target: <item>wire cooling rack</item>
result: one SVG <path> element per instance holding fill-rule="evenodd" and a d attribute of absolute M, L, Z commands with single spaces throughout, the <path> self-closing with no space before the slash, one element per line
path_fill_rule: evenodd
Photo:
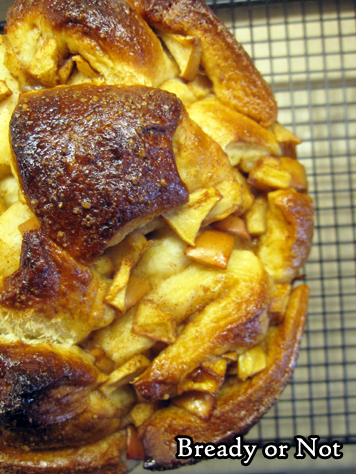
<path fill-rule="evenodd" d="M 294 376 L 278 402 L 250 432 L 245 438 L 263 445 L 270 441 L 285 441 L 293 444 L 295 435 L 319 435 L 323 440 L 331 442 L 336 439 L 345 444 L 356 443 L 356 272 L 355 255 L 356 121 L 356 0 L 301 1 L 215 0 L 209 4 L 243 45 L 273 90 L 279 106 L 279 120 L 304 141 L 298 148 L 299 158 L 308 171 L 309 191 L 314 200 L 316 212 L 314 242 L 310 257 L 305 269 L 311 293 L 307 326 Z M 218 471 L 223 472 L 224 468 L 220 463 Z M 182 472 L 189 472 L 189 468 L 183 468 Z"/>
<path fill-rule="evenodd" d="M 308 171 L 309 191 L 314 200 L 316 213 L 314 243 L 305 271 L 311 292 L 307 326 L 293 380 L 285 390 L 278 404 L 244 437 L 262 445 L 269 441 L 286 441 L 293 444 L 295 435 L 319 435 L 322 440 L 331 442 L 336 439 L 345 444 L 356 443 L 356 267 L 355 263 L 356 137 L 356 2 L 347 0 L 311 1 L 269 1 L 225 2 L 217 0 L 210 5 L 243 45 L 274 92 L 279 108 L 279 120 L 304 141 L 298 148 L 298 156 Z"/>

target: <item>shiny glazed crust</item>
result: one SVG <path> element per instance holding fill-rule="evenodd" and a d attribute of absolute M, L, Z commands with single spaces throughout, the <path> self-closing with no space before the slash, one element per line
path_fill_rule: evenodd
<path fill-rule="evenodd" d="M 308 256 L 313 233 L 313 204 L 308 194 L 304 167 L 294 159 L 298 138 L 277 122 L 277 106 L 271 91 L 238 41 L 201 0 L 94 0 L 17 0 L 7 15 L 7 34 L 0 38 L 0 76 L 8 90 L 0 102 L 0 138 L 6 145 L 0 159 L 0 362 L 0 474 L 118 474 L 128 472 L 141 460 L 147 470 L 167 470 L 197 460 L 177 461 L 175 436 L 184 433 L 197 442 L 225 442 L 248 431 L 275 402 L 293 373 L 305 322 L 309 290 L 306 285 L 291 288 Z M 251 357 L 251 366 L 243 367 L 245 357 Z"/>
<path fill-rule="evenodd" d="M 126 2 L 103 0 L 99 4 L 92 0 L 59 0 L 25 0 L 16 2 L 7 15 L 8 35 L 16 53 L 25 67 L 29 66 L 38 42 L 54 39 L 56 43 L 56 53 L 54 57 L 53 73 L 46 76 L 46 85 L 53 86 L 60 83 L 61 79 L 57 71 L 69 53 L 82 55 L 95 63 L 95 70 L 107 76 L 107 83 L 143 84 L 149 86 L 156 86 L 174 73 L 171 64 L 166 57 L 159 41 L 145 22 Z"/>
<path fill-rule="evenodd" d="M 39 220 L 46 234 L 80 262 L 88 264 L 101 254 L 119 231 L 124 237 L 128 225 L 132 226 L 132 221 L 139 221 L 143 224 L 160 214 L 188 201 L 188 193 L 178 173 L 173 153 L 172 138 L 180 120 L 181 106 L 180 101 L 166 92 L 139 86 L 126 87 L 77 85 L 72 87 L 56 88 L 22 95 L 12 117 L 10 130 L 16 163 L 28 204 Z M 36 135 L 36 144 L 30 139 Z M 61 134 L 52 133 L 60 128 Z"/>
<path fill-rule="evenodd" d="M 216 17 L 212 15 L 210 10 L 202 0 L 180 0 L 173 2 L 166 2 L 162 0 L 130 0 L 130 2 L 148 23 L 159 30 L 194 36 L 200 39 L 202 43 L 202 64 L 214 86 L 214 92 L 221 101 L 259 122 L 266 127 L 273 124 L 276 120 L 277 112 L 277 105 L 269 88 L 253 64 L 250 58 L 225 27 Z"/>

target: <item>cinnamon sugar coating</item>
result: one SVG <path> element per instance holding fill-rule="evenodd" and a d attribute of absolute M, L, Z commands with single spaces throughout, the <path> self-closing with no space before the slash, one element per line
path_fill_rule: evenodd
<path fill-rule="evenodd" d="M 71 87 L 61 87 L 23 95 L 13 115 L 10 126 L 11 139 L 21 181 L 28 203 L 38 218 L 45 233 L 80 262 L 88 263 L 101 254 L 118 231 L 125 231 L 125 226 L 138 219 L 143 223 L 164 212 L 188 201 L 188 192 L 177 171 L 172 145 L 172 137 L 179 122 L 181 111 L 181 102 L 169 93 L 140 86 L 125 87 L 80 85 Z"/>

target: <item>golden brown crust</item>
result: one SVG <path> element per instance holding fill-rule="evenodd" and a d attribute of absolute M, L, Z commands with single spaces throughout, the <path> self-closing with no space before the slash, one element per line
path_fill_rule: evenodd
<path fill-rule="evenodd" d="M 20 266 L 16 272 L 4 278 L 1 285 L 0 302 L 2 306 L 24 310 L 30 308 L 40 310 L 49 315 L 61 306 L 68 306 L 68 294 L 77 294 L 76 302 L 82 301 L 93 278 L 92 272 L 86 267 L 75 262 L 55 245 L 42 231 L 42 229 L 26 232 L 23 239 Z"/>
<path fill-rule="evenodd" d="M 58 423 L 47 423 L 39 424 L 34 423 L 33 426 L 24 426 L 17 429 L 10 426 L 3 425 L 0 429 L 1 439 L 1 445 L 6 446 L 20 447 L 24 449 L 42 450 L 47 449 L 55 449 L 68 447 L 81 446 L 98 441 L 115 432 L 123 426 L 123 411 L 120 407 L 116 406 L 115 402 L 106 397 L 99 391 L 96 390 L 85 395 L 82 402 L 84 408 L 82 412 L 77 414 L 65 421 Z M 75 396 L 79 399 L 83 394 L 83 390 L 77 390 L 76 394 L 65 385 L 61 385 L 58 389 L 50 390 L 48 394 L 48 399 L 41 403 L 41 410 L 45 410 L 49 411 L 55 409 L 57 404 L 57 410 L 60 411 L 61 405 L 65 405 L 68 396 Z"/>
<path fill-rule="evenodd" d="M 219 145 L 206 134 L 194 121 L 189 118 L 188 113 L 184 110 L 182 113 L 182 119 L 173 138 L 173 143 L 177 166 L 180 176 L 190 192 L 202 188 L 207 188 L 228 180 L 234 180 L 232 170 L 228 158 Z"/>
<path fill-rule="evenodd" d="M 179 434 L 192 437 L 195 442 L 219 442 L 229 440 L 234 434 L 246 432 L 276 401 L 293 372 L 305 323 L 309 291 L 305 284 L 293 290 L 284 321 L 281 325 L 271 329 L 267 338 L 267 368 L 245 382 L 238 382 L 236 378 L 229 378 L 217 397 L 215 406 L 209 421 L 205 421 L 185 410 L 172 405 L 167 408 L 159 410 L 139 429 L 139 435 L 143 442 L 146 455 L 145 467 L 154 470 L 176 468 L 181 462 L 176 459 L 175 454 L 178 448 L 174 438 Z"/>
<path fill-rule="evenodd" d="M 149 220 L 164 211 L 174 208 L 188 200 L 188 193 L 178 174 L 173 153 L 172 138 L 179 121 L 182 107 L 179 100 L 167 92 L 138 86 L 126 87 L 81 85 L 70 87 L 62 87 L 23 95 L 13 115 L 10 126 L 11 139 L 21 181 L 29 205 L 34 211 L 46 233 L 80 262 L 88 263 L 101 254 L 115 234 L 137 219 Z"/>
<path fill-rule="evenodd" d="M 297 276 L 298 271 L 305 262 L 309 254 L 311 246 L 313 233 L 313 224 L 314 210 L 312 200 L 308 195 L 296 192 L 292 189 L 280 190 L 268 193 L 267 229 L 266 233 L 261 236 L 258 249 L 258 255 L 266 269 L 277 283 L 287 283 Z"/>
<path fill-rule="evenodd" d="M 27 451 L 23 449 L 13 448 L 3 448 L 0 453 L 0 474 L 123 474 L 127 472 L 127 465 L 121 460 L 126 444 L 126 434 L 122 430 L 97 442 L 78 448 L 66 448 L 57 450 L 39 451 Z"/>
<path fill-rule="evenodd" d="M 92 331 L 110 323 L 115 318 L 115 311 L 104 303 L 103 299 L 107 289 L 106 283 L 92 273 L 90 269 L 80 264 L 48 238 L 42 229 L 37 229 L 25 233 L 22 245 L 21 257 L 19 269 L 2 280 L 0 284 L 0 302 L 2 314 L 0 325 L 2 331 L 14 334 L 18 337 L 47 337 L 68 342 L 73 341 L 77 342 L 83 339 Z M 10 315 L 7 322 L 5 314 Z"/>
<path fill-rule="evenodd" d="M 107 83 L 132 84 L 137 83 L 150 86 L 157 86 L 171 75 L 170 65 L 158 39 L 142 18 L 126 2 L 117 0 L 96 0 L 18 0 L 10 9 L 7 16 L 7 33 L 24 70 L 31 73 L 39 50 L 48 40 L 54 41 L 53 65 L 49 74 L 35 78 L 46 85 L 54 86 L 60 83 L 59 69 L 70 54 L 80 54 L 90 63 L 93 68 L 104 76 Z"/>
<path fill-rule="evenodd" d="M 33 91 L 21 96 L 10 125 L 14 162 L 26 202 L 36 214 L 29 219 L 16 207 L 0 223 L 2 238 L 6 233 L 6 221 L 14 221 L 5 244 L 10 247 L 12 232 L 22 248 L 19 270 L 0 280 L 0 356 L 0 473 L 27 474 L 122 474 L 131 470 L 120 459 L 145 459 L 147 469 L 168 469 L 186 463 L 177 460 L 175 436 L 186 433 L 196 442 L 223 442 L 250 429 L 277 399 L 293 371 L 304 324 L 309 290 L 304 284 L 292 292 L 289 282 L 278 292 L 276 281 L 292 281 L 310 250 L 313 208 L 305 192 L 306 178 L 293 160 L 275 158 L 284 148 L 294 150 L 299 140 L 276 123 L 277 109 L 273 95 L 244 50 L 202 0 L 16 0 L 8 15 L 8 33 L 0 61 L 18 80 L 18 89 Z M 271 166 L 265 168 L 269 184 L 265 186 L 253 164 L 268 151 L 289 179 L 287 184 L 277 179 Z M 257 194 L 253 216 L 261 225 L 250 236 L 243 224 Z M 238 221 L 245 230 L 243 235 L 227 224 L 226 216 Z M 190 117 L 178 98 L 164 90 L 165 86 L 190 106 Z M 174 238 L 167 231 L 166 220 L 177 234 Z M 221 230 L 203 230 L 210 223 Z M 248 181 L 234 166 L 250 175 Z M 140 413 L 139 404 L 152 407 Z M 161 47 L 160 37 L 171 53 Z M 251 369 L 243 362 L 251 358 Z"/>
<path fill-rule="evenodd" d="M 280 148 L 272 132 L 268 130 L 246 116 L 232 109 L 228 106 L 223 104 L 213 96 L 208 96 L 202 100 L 194 103 L 188 108 L 189 116 L 200 125 L 202 129 L 218 143 L 225 150 L 228 145 L 235 143 L 243 143 L 247 145 L 257 145 L 262 147 L 275 156 L 280 154 Z"/>
<path fill-rule="evenodd" d="M 1 374 L 0 385 L 0 417 L 3 434 L 0 442 L 18 445 L 24 444 L 32 445 L 30 433 L 38 431 L 47 426 L 56 425 L 63 423 L 76 417 L 85 411 L 90 403 L 90 393 L 100 383 L 100 375 L 93 365 L 76 351 L 56 349 L 47 344 L 30 345 L 19 342 L 6 344 L 5 342 L 0 344 L 0 370 Z M 60 433 L 56 432 L 48 444 L 56 446 L 62 444 Z M 42 440 L 45 445 L 47 440 Z M 59 439 L 55 439 L 56 434 Z"/>
<path fill-rule="evenodd" d="M 245 51 L 228 30 L 212 12 L 202 0 L 179 0 L 172 2 L 161 0 L 131 0 L 129 1 L 149 24 L 160 30 L 186 35 L 196 36 L 202 43 L 202 64 L 208 76 L 212 81 L 215 94 L 224 103 L 247 115 L 265 126 L 270 126 L 276 121 L 277 113 L 277 106 L 272 93 L 262 77 Z"/>

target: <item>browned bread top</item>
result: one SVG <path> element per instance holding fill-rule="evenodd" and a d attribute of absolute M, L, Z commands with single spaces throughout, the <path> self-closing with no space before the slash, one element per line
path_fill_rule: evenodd
<path fill-rule="evenodd" d="M 98 2 L 94 0 L 18 0 L 7 14 L 7 33 L 22 64 L 31 73 L 39 60 L 44 58 L 50 49 L 52 57 L 55 66 L 61 66 L 63 61 L 70 54 L 80 54 L 90 61 L 96 71 L 104 75 L 108 83 L 142 84 L 155 87 L 172 75 L 172 67 L 157 37 L 142 18 L 132 9 L 128 3 L 116 0 L 102 0 Z M 47 85 L 53 86 L 63 82 L 55 69 L 50 73 L 35 79 Z M 54 45 L 51 49 L 48 44 Z"/>
<path fill-rule="evenodd" d="M 224 103 L 233 107 L 267 127 L 271 125 L 276 121 L 277 113 L 277 105 L 268 86 L 243 48 L 218 18 L 214 16 L 203 0 L 179 0 L 172 2 L 161 0 L 130 0 L 129 3 L 133 5 L 146 21 L 159 30 L 172 32 L 184 35 L 191 35 L 200 39 L 202 43 L 202 64 L 208 76 L 213 83 L 215 95 Z"/>
<path fill-rule="evenodd" d="M 0 414 L 1 424 L 15 428 L 37 426 L 41 424 L 52 424 L 64 421 L 71 418 L 85 409 L 90 392 L 97 383 L 99 374 L 93 365 L 74 352 L 68 351 L 64 354 L 46 345 L 32 346 L 19 342 L 11 344 L 0 343 L 0 369 L 2 375 L 0 381 Z"/>
<path fill-rule="evenodd" d="M 33 474 L 119 474 L 132 469 L 131 460 L 145 460 L 145 468 L 162 470 L 177 467 L 175 436 L 184 432 L 198 442 L 220 442 L 247 431 L 278 398 L 295 365 L 307 309 L 308 288 L 304 285 L 291 289 L 310 250 L 313 224 L 313 205 L 307 193 L 305 168 L 294 159 L 298 139 L 276 122 L 277 108 L 272 93 L 240 44 L 202 0 L 16 0 L 8 16 L 7 34 L 0 37 L 0 69 L 6 71 L 0 110 L 0 141 L 6 142 L 6 158 L 0 164 L 11 177 L 13 201 L 0 188 L 0 473 Z"/>
<path fill-rule="evenodd" d="M 118 231 L 139 218 L 148 220 L 161 213 L 182 204 L 188 200 L 188 192 L 178 173 L 173 152 L 172 138 L 181 116 L 181 103 L 177 98 L 167 92 L 139 86 L 120 88 L 113 86 L 101 86 L 81 85 L 69 88 L 63 87 L 23 95 L 13 115 L 10 126 L 11 138 L 19 172 L 29 206 L 33 209 L 46 233 L 80 262 L 88 263 L 101 253 Z"/>

